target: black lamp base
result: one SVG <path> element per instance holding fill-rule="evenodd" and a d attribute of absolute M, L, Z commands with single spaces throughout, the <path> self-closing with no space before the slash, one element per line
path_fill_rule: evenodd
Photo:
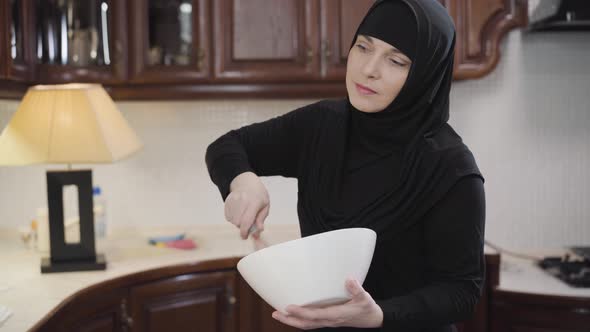
<path fill-rule="evenodd" d="M 41 273 L 99 270 L 106 270 L 106 263 L 104 255 L 96 254 L 95 245 L 91 170 L 78 170 L 74 171 L 47 171 L 48 205 L 50 245 L 50 258 L 44 258 L 41 262 Z M 63 188 L 67 185 L 73 185 L 78 187 L 78 203 L 80 235 L 80 241 L 76 243 L 66 243 L 65 238 L 63 200 Z"/>
<path fill-rule="evenodd" d="M 52 262 L 50 257 L 42 258 L 41 263 L 41 273 L 65 272 L 78 271 L 106 270 L 106 262 L 104 254 L 97 254 L 95 260 L 73 260 L 62 262 Z"/>

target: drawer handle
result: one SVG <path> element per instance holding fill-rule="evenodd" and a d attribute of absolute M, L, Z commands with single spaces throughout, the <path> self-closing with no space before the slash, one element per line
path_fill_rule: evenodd
<path fill-rule="evenodd" d="M 128 316 L 127 309 L 126 301 L 124 298 L 121 302 L 121 322 L 124 327 L 128 328 L 132 328 L 134 322 L 132 318 Z"/>
<path fill-rule="evenodd" d="M 576 308 L 572 310 L 574 313 L 579 314 L 586 315 L 590 314 L 590 309 L 586 308 Z"/>

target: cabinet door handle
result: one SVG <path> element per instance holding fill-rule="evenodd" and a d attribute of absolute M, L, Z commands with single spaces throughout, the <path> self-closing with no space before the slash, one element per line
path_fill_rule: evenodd
<path fill-rule="evenodd" d="M 308 46 L 306 50 L 306 64 L 308 64 L 312 62 L 313 61 L 314 53 L 313 49 L 312 48 Z"/>
<path fill-rule="evenodd" d="M 572 310 L 574 313 L 579 314 L 586 315 L 590 314 L 590 309 L 584 308 L 576 308 Z"/>
<path fill-rule="evenodd" d="M 121 314 L 121 324 L 126 332 L 129 327 L 129 329 L 133 327 L 133 323 L 134 323 L 133 319 L 128 315 L 127 308 L 126 299 L 121 300 L 120 312 L 121 311 L 120 316 Z"/>
<path fill-rule="evenodd" d="M 225 312 L 228 316 L 229 317 L 233 317 L 235 309 L 235 306 L 237 302 L 237 298 L 233 295 L 231 293 L 225 296 L 226 299 L 225 308 L 224 307 Z"/>
<path fill-rule="evenodd" d="M 133 319 L 130 317 L 126 316 L 121 318 L 124 320 L 122 321 L 123 325 L 130 329 L 133 327 Z"/>
<path fill-rule="evenodd" d="M 330 46 L 329 41 L 325 40 L 323 41 L 322 42 L 322 55 L 326 62 L 327 62 L 332 55 L 331 49 Z"/>
<path fill-rule="evenodd" d="M 199 48 L 198 50 L 197 57 L 197 70 L 199 70 L 199 71 L 203 69 L 203 65 L 206 57 L 205 51 L 203 48 Z"/>
<path fill-rule="evenodd" d="M 122 62 L 123 58 L 123 48 L 122 43 L 120 40 L 116 40 L 114 44 L 115 48 L 114 57 L 114 59 L 111 59 L 115 66 L 117 66 Z"/>
<path fill-rule="evenodd" d="M 328 40 L 323 40 L 321 44 L 321 76 L 325 76 L 327 72 L 328 67 L 329 67 L 330 58 L 332 55 L 329 42 Z"/>

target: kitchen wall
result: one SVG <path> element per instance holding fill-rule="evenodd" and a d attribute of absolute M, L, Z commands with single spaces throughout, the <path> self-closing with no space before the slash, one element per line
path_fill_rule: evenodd
<path fill-rule="evenodd" d="M 590 65 L 590 32 L 527 34 L 515 30 L 503 41 L 501 62 L 493 73 L 480 80 L 455 83 L 452 93 L 450 121 L 474 152 L 487 181 L 487 239 L 512 249 L 531 249 L 590 243 L 590 145 Z M 130 159 L 112 165 L 93 165 L 94 183 L 102 187 L 108 203 L 108 218 L 111 227 L 153 225 L 190 225 L 200 223 L 224 223 L 223 206 L 219 194 L 208 178 L 204 162 L 204 154 L 207 144 L 230 129 L 276 116 L 316 100 L 200 100 L 196 101 L 150 102 L 119 102 L 119 107 L 145 144 L 144 149 Z M 0 167 L 0 227 L 15 227 L 26 224 L 34 215 L 37 207 L 45 204 L 45 169 L 56 169 L 60 165 L 12 168 Z M 271 212 L 267 223 L 296 223 L 296 184 L 295 180 L 277 177 L 264 179 L 271 194 Z M 13 101 L 0 101 L 0 128 L 7 124 L 18 103 Z"/>

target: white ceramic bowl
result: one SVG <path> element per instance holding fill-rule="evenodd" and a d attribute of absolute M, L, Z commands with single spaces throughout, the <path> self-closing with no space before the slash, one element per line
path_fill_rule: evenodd
<path fill-rule="evenodd" d="M 250 254 L 240 260 L 237 265 L 237 269 L 246 281 L 258 295 L 278 311 L 285 312 L 285 307 L 290 304 L 312 307 L 319 307 L 347 302 L 351 297 L 345 286 L 346 277 L 353 277 L 363 284 L 371 262 L 376 244 L 376 234 L 373 230 L 366 228 L 346 228 L 314 235 L 270 246 Z"/>

